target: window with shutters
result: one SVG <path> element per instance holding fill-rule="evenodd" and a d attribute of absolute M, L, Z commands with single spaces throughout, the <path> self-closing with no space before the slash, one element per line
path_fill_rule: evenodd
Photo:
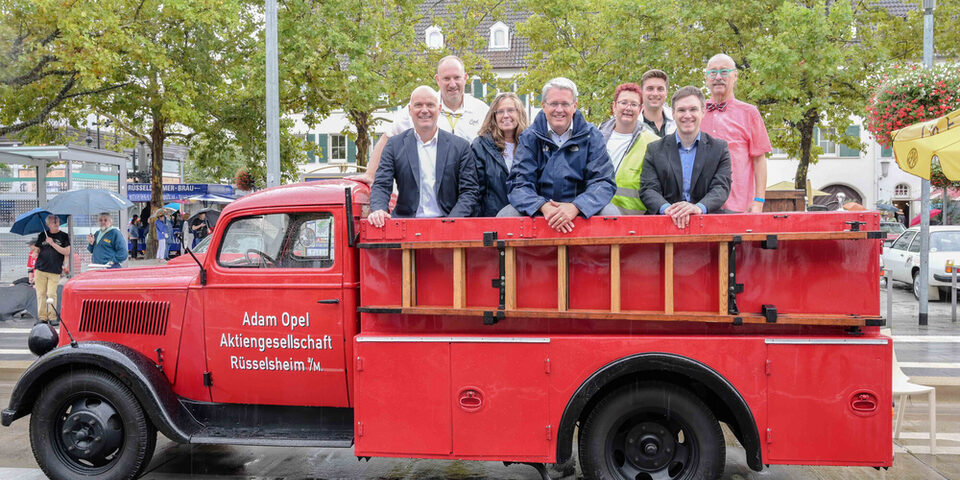
<path fill-rule="evenodd" d="M 345 161 L 347 157 L 347 138 L 343 135 L 330 135 L 331 146 L 330 151 L 330 159 L 333 160 Z"/>

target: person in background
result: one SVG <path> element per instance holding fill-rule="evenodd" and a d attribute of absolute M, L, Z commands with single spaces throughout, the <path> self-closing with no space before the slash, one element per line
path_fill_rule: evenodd
<path fill-rule="evenodd" d="M 126 242 L 120 230 L 112 225 L 112 216 L 108 213 L 100 213 L 98 219 L 98 223 L 101 229 L 95 234 L 88 234 L 88 251 L 92 253 L 92 263 L 106 265 L 110 268 L 119 268 L 127 258 Z"/>
<path fill-rule="evenodd" d="M 141 225 L 140 218 L 137 214 L 133 216 L 128 227 L 128 235 L 131 247 L 129 253 L 130 258 L 137 259 L 139 251 L 139 241 Z"/>
<path fill-rule="evenodd" d="M 478 136 L 471 145 L 476 161 L 479 187 L 478 216 L 485 217 L 495 217 L 500 210 L 509 203 L 507 196 L 507 179 L 514 162 L 517 138 L 528 125 L 526 112 L 519 97 L 514 93 L 499 93 L 493 101 L 481 127 Z"/>
<path fill-rule="evenodd" d="M 36 239 L 27 242 L 27 245 L 30 247 L 27 260 L 28 282 L 32 287 L 35 283 L 35 277 L 34 273 L 36 261 L 37 260 L 38 250 L 34 246 L 36 243 Z"/>
<path fill-rule="evenodd" d="M 47 305 L 47 299 L 52 299 L 56 304 L 60 277 L 63 270 L 65 257 L 70 254 L 70 239 L 68 233 L 60 231 L 59 225 L 60 221 L 58 215 L 48 215 L 45 220 L 47 231 L 40 233 L 34 246 L 37 251 L 37 258 L 34 274 L 38 308 L 38 320 L 42 322 L 58 321 L 55 311 Z"/>
<path fill-rule="evenodd" d="M 731 181 L 729 197 L 723 207 L 725 211 L 734 213 L 747 212 L 762 212 L 765 200 L 767 173 L 767 163 L 766 156 L 772 149 L 764 122 L 756 106 L 737 100 L 734 93 L 738 77 L 738 72 L 734 60 L 726 54 L 717 54 L 708 61 L 706 69 L 706 84 L 710 93 L 710 99 L 706 104 L 706 111 L 700 129 L 715 138 L 728 142 L 731 162 Z"/>
<path fill-rule="evenodd" d="M 668 78 L 665 72 L 653 68 L 642 75 L 640 84 L 642 100 L 642 119 L 659 138 L 663 137 L 674 132 L 676 127 L 671 108 L 665 104 L 668 97 Z"/>
<path fill-rule="evenodd" d="M 641 173 L 645 152 L 648 144 L 660 139 L 656 133 L 645 122 L 641 121 L 641 88 L 633 83 L 623 83 L 616 88 L 613 102 L 611 109 L 613 116 L 600 125 L 599 129 L 603 136 L 606 145 L 606 149 L 614 168 L 617 190 L 612 202 L 624 215 L 643 215 L 647 210 L 639 197 Z"/>
<path fill-rule="evenodd" d="M 171 228 L 165 217 L 165 213 L 161 211 L 157 216 L 155 222 L 155 226 L 158 243 L 156 258 L 158 259 L 167 260 L 168 256 L 168 247 L 167 242 L 172 233 Z"/>
<path fill-rule="evenodd" d="M 209 225 L 206 219 L 206 212 L 201 212 L 192 219 L 189 223 L 193 238 L 191 248 L 195 247 L 200 241 L 208 235 L 209 229 Z"/>

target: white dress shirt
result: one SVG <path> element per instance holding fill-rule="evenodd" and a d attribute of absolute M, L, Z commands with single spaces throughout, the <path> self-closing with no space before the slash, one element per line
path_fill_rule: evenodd
<path fill-rule="evenodd" d="M 421 139 L 419 134 L 414 129 L 414 134 L 417 140 L 417 149 L 420 169 L 419 202 L 416 214 L 416 218 L 429 217 L 439 217 L 444 216 L 437 201 L 437 187 L 436 166 L 439 129 L 434 131 L 433 137 L 425 142 Z"/>
<path fill-rule="evenodd" d="M 449 109 L 441 100 L 441 110 L 438 122 L 438 128 L 448 132 L 472 142 L 477 136 L 482 123 L 489 110 L 489 105 L 469 94 L 465 94 L 460 108 L 453 110 Z M 396 112 L 394 121 L 387 134 L 391 136 L 396 136 L 413 127 L 413 123 L 409 113 L 409 109 L 406 107 Z"/>

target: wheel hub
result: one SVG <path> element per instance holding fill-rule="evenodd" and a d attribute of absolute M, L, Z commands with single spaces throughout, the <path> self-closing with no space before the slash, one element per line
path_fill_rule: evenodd
<path fill-rule="evenodd" d="M 72 405 L 69 413 L 64 420 L 60 431 L 62 443 L 68 455 L 75 460 L 99 466 L 109 463 L 111 454 L 119 449 L 123 442 L 123 436 L 122 425 L 116 412 L 112 406 L 98 399 L 86 398 L 75 401 Z"/>
<path fill-rule="evenodd" d="M 660 423 L 654 422 L 645 422 L 636 425 L 629 431 L 626 438 L 625 453 L 627 460 L 643 471 L 653 471 L 662 469 L 668 465 L 676 451 L 676 440 L 670 430 Z"/>

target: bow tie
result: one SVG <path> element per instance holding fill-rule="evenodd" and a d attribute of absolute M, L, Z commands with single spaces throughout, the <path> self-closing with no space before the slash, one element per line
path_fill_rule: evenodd
<path fill-rule="evenodd" d="M 708 112 L 716 110 L 721 112 L 725 111 L 726 105 L 727 107 L 727 102 L 722 102 L 718 104 L 713 102 L 706 102 L 706 111 Z"/>

